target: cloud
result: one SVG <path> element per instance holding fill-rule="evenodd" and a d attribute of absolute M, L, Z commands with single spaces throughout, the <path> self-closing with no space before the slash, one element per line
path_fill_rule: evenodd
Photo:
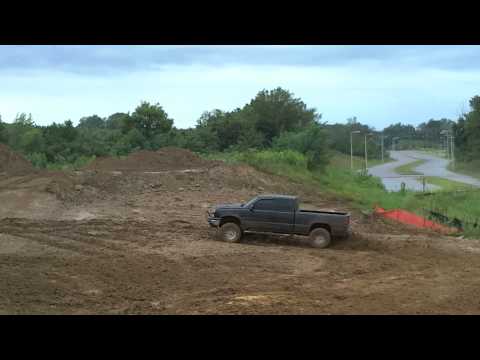
<path fill-rule="evenodd" d="M 18 73 L 42 70 L 51 70 L 99 76 L 106 76 L 126 72 L 158 70 L 171 65 L 200 65 L 221 67 L 235 65 L 276 66 L 303 66 L 308 67 L 317 66 L 330 67 L 374 64 L 395 68 L 426 68 L 464 70 L 480 70 L 480 46 L 360 46 L 200 46 L 132 46 L 98 45 L 58 46 L 47 45 L 43 46 L 0 46 L 0 71 L 5 72 L 13 71 Z"/>
<path fill-rule="evenodd" d="M 133 111 L 141 100 L 160 103 L 175 120 L 175 125 L 182 128 L 192 126 L 203 111 L 218 108 L 230 111 L 247 103 L 262 89 L 270 89 L 280 86 L 292 92 L 324 115 L 323 119 L 330 122 L 341 122 L 352 116 L 379 129 L 393 122 L 416 124 L 429 119 L 443 117 L 456 118 L 458 111 L 473 96 L 477 94 L 480 80 L 479 46 L 0 46 L 0 114 L 4 121 L 12 121 L 17 112 L 30 112 L 37 123 L 44 125 L 69 119 L 77 122 L 79 118 L 96 113 L 103 117 L 119 111 Z"/>

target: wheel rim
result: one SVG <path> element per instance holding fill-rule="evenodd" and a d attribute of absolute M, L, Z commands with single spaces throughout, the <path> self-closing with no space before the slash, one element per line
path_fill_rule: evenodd
<path fill-rule="evenodd" d="M 226 240 L 231 241 L 235 240 L 236 236 L 237 235 L 235 231 L 231 230 L 229 230 L 225 232 L 224 236 Z"/>
<path fill-rule="evenodd" d="M 319 245 L 322 245 L 326 243 L 327 241 L 327 240 L 324 236 L 320 235 L 318 235 L 314 238 L 314 242 Z"/>

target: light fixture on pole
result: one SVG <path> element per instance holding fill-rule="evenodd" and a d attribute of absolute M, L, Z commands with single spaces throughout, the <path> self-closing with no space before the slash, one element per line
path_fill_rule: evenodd
<path fill-rule="evenodd" d="M 357 134 L 361 132 L 358 130 L 355 131 L 351 131 L 350 134 L 350 140 L 351 156 L 351 163 L 350 161 L 351 167 L 352 172 L 353 170 L 353 134 Z"/>

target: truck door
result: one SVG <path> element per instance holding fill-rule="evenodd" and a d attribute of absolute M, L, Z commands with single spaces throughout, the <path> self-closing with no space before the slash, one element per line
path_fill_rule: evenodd
<path fill-rule="evenodd" d="M 289 233 L 293 230 L 294 218 L 294 202 L 289 199 L 259 199 L 254 205 L 252 211 L 252 230 L 259 231 L 282 233 Z"/>

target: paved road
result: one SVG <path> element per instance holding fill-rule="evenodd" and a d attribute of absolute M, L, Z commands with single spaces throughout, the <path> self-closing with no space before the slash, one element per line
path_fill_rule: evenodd
<path fill-rule="evenodd" d="M 390 151 L 390 157 L 396 161 L 376 166 L 369 169 L 369 173 L 373 175 L 381 178 L 387 190 L 392 191 L 399 191 L 401 187 L 401 183 L 404 182 L 407 189 L 418 191 L 423 191 L 423 186 L 421 180 L 421 176 L 415 175 L 406 176 L 397 174 L 394 170 L 396 167 L 416 161 L 420 159 L 426 160 L 425 163 L 415 168 L 414 170 L 421 173 L 426 176 L 435 176 L 445 178 L 451 180 L 465 183 L 471 185 L 480 187 L 480 180 L 464 175 L 452 172 L 447 169 L 449 160 L 432 155 L 416 151 Z M 425 189 L 432 190 L 439 188 L 433 185 L 427 184 Z"/>

